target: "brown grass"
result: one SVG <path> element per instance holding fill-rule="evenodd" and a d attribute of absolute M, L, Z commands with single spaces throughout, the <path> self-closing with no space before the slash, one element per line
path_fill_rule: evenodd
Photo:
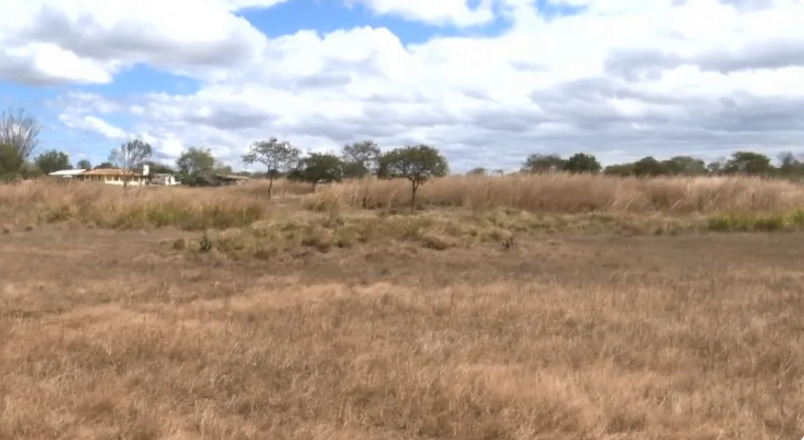
<path fill-rule="evenodd" d="M 386 181 L 370 179 L 320 187 L 316 194 L 311 194 L 311 186 L 280 180 L 274 184 L 274 199 L 268 200 L 265 181 L 255 181 L 243 186 L 220 188 L 176 188 L 154 187 L 124 189 L 98 184 L 45 180 L 0 186 L 0 221 L 9 225 L 74 221 L 91 226 L 120 229 L 138 229 L 162 226 L 174 226 L 190 230 L 249 226 L 256 221 L 276 217 L 278 213 L 297 215 L 300 202 L 311 211 L 326 211 L 330 217 L 359 208 L 384 208 L 386 214 L 404 210 L 410 199 L 410 187 L 405 180 Z M 492 177 L 454 177 L 435 180 L 421 187 L 418 199 L 423 208 L 444 207 L 460 207 L 476 214 L 509 209 L 533 213 L 572 214 L 584 213 L 629 214 L 659 213 L 670 216 L 752 212 L 771 213 L 788 213 L 804 207 L 804 186 L 784 181 L 743 178 L 672 178 L 650 179 L 555 174 L 551 175 Z"/>
<path fill-rule="evenodd" d="M 480 211 L 501 207 L 514 208 L 534 212 L 560 212 L 567 213 L 596 211 L 623 212 L 711 213 L 721 211 L 787 211 L 804 207 L 804 186 L 786 181 L 739 177 L 661 178 L 624 178 L 601 176 L 558 174 L 530 176 L 482 177 L 453 177 L 436 180 L 421 187 L 416 200 L 423 205 L 458 206 Z M 367 180 L 331 186 L 322 190 L 308 203 L 312 206 L 331 206 L 337 204 L 355 207 L 367 206 L 400 207 L 410 204 L 410 185 L 404 180 L 383 181 Z"/>
<path fill-rule="evenodd" d="M 620 179 L 561 175 L 551 176 L 437 180 L 422 187 L 421 199 L 428 209 L 415 215 L 395 213 L 408 198 L 406 183 L 369 181 L 330 186 L 308 196 L 305 187 L 278 183 L 280 196 L 268 201 L 261 182 L 233 188 L 122 188 L 48 182 L 0 187 L 0 440 L 13 439 L 565 439 L 755 439 L 800 438 L 804 430 L 803 249 L 799 234 L 718 234 L 705 229 L 771 231 L 804 224 L 801 187 L 781 182 L 745 179 Z M 515 235 L 513 248 L 501 243 Z M 353 209 L 364 204 L 379 210 Z"/>
<path fill-rule="evenodd" d="M 804 424 L 804 346 L 801 342 L 803 246 L 791 246 L 789 235 L 574 236 L 524 237 L 513 250 L 484 244 L 441 251 L 402 245 L 295 254 L 290 258 L 233 261 L 215 252 L 190 256 L 158 246 L 161 241 L 196 237 L 163 229 L 148 233 L 69 229 L 64 225 L 5 235 L 0 252 L 3 279 L 0 303 L 0 439 L 567 439 L 755 439 L 800 438 Z"/>

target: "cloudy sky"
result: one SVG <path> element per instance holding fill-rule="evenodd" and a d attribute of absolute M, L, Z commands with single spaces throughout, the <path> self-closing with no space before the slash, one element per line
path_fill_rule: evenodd
<path fill-rule="evenodd" d="M 804 0 L 100 0 L 5 0 L 7 13 L 0 15 L 0 107 L 26 109 L 43 121 L 42 148 L 56 148 L 97 163 L 105 159 L 110 149 L 132 137 L 144 138 L 155 147 L 157 159 L 173 161 L 186 146 L 208 146 L 221 158 L 240 169 L 240 156 L 252 141 L 276 136 L 308 151 L 337 151 L 347 142 L 374 138 L 384 149 L 423 142 L 441 149 L 457 173 L 476 166 L 516 170 L 529 153 L 593 153 L 605 164 L 633 160 L 651 154 L 660 159 L 683 153 L 710 160 L 746 147 L 775 157 L 780 151 L 804 152 Z"/>

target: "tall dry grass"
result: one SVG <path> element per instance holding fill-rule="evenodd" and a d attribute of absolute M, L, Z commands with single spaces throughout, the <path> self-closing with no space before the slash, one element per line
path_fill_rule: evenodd
<path fill-rule="evenodd" d="M 544 175 L 492 177 L 452 177 L 435 180 L 424 185 L 419 190 L 416 201 L 422 205 L 457 206 L 479 211 L 495 208 L 512 208 L 535 212 L 541 211 L 570 213 L 595 211 L 628 212 L 710 213 L 724 211 L 756 211 L 777 212 L 788 211 L 804 207 L 804 186 L 786 181 L 741 177 L 724 177 L 624 178 L 604 176 L 576 175 L 558 173 Z M 405 180 L 381 180 L 371 179 L 329 186 L 320 190 L 309 202 L 310 206 L 321 207 L 343 206 L 400 207 L 410 203 L 410 183 Z"/>
<path fill-rule="evenodd" d="M 246 226 L 282 211 L 299 214 L 300 205 L 333 215 L 352 208 L 404 208 L 410 203 L 410 186 L 407 180 L 391 181 L 372 179 L 322 186 L 313 194 L 311 185 L 280 180 L 275 182 L 272 199 L 267 196 L 267 181 L 255 181 L 241 186 L 213 188 L 162 187 L 119 187 L 93 183 L 44 180 L 0 185 L 0 223 L 8 223 L 76 221 L 97 227 L 126 229 L 166 226 L 192 230 Z M 745 178 L 656 178 L 650 179 L 554 174 L 550 175 L 491 177 L 453 177 L 438 179 L 421 186 L 417 200 L 421 206 L 459 207 L 478 212 L 507 208 L 536 212 L 571 214 L 582 212 L 700 214 L 753 212 L 774 213 L 790 212 L 804 207 L 804 186 L 786 181 Z"/>
<path fill-rule="evenodd" d="M 43 222 L 48 223 L 73 220 L 96 226 L 127 229 L 151 226 L 175 226 L 185 229 L 221 228 L 247 225 L 264 217 L 267 209 L 267 197 L 260 184 L 217 188 L 153 187 L 119 187 L 94 183 L 41 180 L 0 186 L 0 220 L 14 223 L 33 222 Z"/>

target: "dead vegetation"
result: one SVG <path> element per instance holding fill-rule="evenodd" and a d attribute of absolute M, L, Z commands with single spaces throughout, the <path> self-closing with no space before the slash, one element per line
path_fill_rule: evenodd
<path fill-rule="evenodd" d="M 441 251 L 403 245 L 302 254 L 289 258 L 232 260 L 209 254 L 190 256 L 158 247 L 177 232 L 108 232 L 80 229 L 67 232 L 48 228 L 6 236 L 0 254 L 3 282 L 0 298 L 0 388 L 4 407 L 0 419 L 0 438 L 17 439 L 247 439 L 416 438 L 471 439 L 637 439 L 798 438 L 803 424 L 801 313 L 804 307 L 800 266 L 804 246 L 789 246 L 789 235 L 766 235 L 594 236 L 517 237 L 517 247 L 506 250 L 495 244 Z"/>
<path fill-rule="evenodd" d="M 527 439 L 756 439 L 799 438 L 804 430 L 804 345 L 801 340 L 804 303 L 803 247 L 798 234 L 716 233 L 710 231 L 794 230 L 800 218 L 798 186 L 761 180 L 648 180 L 542 176 L 530 178 L 444 179 L 421 187 L 425 211 L 400 215 L 407 201 L 394 182 L 346 183 L 305 195 L 303 186 L 267 202 L 258 185 L 228 188 L 143 188 L 126 191 L 108 186 L 58 186 L 54 183 L 0 187 L 0 341 L 0 439 Z M 154 209 L 168 206 L 193 220 L 154 222 Z M 501 193 L 499 203 L 464 191 L 483 185 Z M 57 221 L 41 216 L 54 206 L 67 206 L 68 216 Z M 608 195 L 587 212 L 589 185 Z M 700 210 L 680 209 L 682 200 L 703 200 Z M 704 197 L 708 185 L 719 185 L 724 193 Z M 365 202 L 384 199 L 380 207 Z"/>
<path fill-rule="evenodd" d="M 713 229 L 761 229 L 769 216 L 776 217 L 777 229 L 798 228 L 804 221 L 800 210 L 804 205 L 804 187 L 786 181 L 736 177 L 688 178 L 662 178 L 652 179 L 560 174 L 529 176 L 483 177 L 453 177 L 438 179 L 421 187 L 418 197 L 421 211 L 458 208 L 479 217 L 502 211 L 520 212 L 543 217 L 565 218 L 579 216 L 607 218 L 634 217 L 669 218 L 671 223 L 706 223 L 706 218 L 724 218 Z M 176 188 L 152 187 L 123 189 L 99 184 L 45 180 L 0 186 L 0 219 L 6 226 L 45 223 L 76 222 L 92 227 L 115 229 L 144 229 L 167 226 L 190 230 L 220 229 L 246 227 L 258 221 L 294 218 L 309 218 L 298 207 L 303 206 L 307 211 L 323 213 L 329 218 L 372 212 L 385 216 L 406 213 L 410 197 L 410 188 L 406 181 L 366 179 L 321 187 L 313 194 L 309 185 L 279 180 L 274 187 L 275 200 L 268 200 L 266 182 L 258 181 L 242 186 L 219 188 Z"/>

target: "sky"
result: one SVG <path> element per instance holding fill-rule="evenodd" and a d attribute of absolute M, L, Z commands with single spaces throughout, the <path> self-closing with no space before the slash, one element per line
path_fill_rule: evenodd
<path fill-rule="evenodd" d="M 775 157 L 784 150 L 804 155 L 804 0 L 124 0 L 5 0 L 7 13 L 0 15 L 0 108 L 25 110 L 43 123 L 40 150 L 55 149 L 67 152 L 73 160 L 105 161 L 111 149 L 135 137 L 151 143 L 156 160 L 171 163 L 188 147 L 203 147 L 237 169 L 250 169 L 239 160 L 253 142 L 275 137 L 308 152 L 340 152 L 343 144 L 372 139 L 384 150 L 407 145 L 428 144 L 441 150 L 456 173 L 479 167 L 515 171 L 530 153 L 571 155 L 579 151 L 596 155 L 604 165 L 636 160 L 649 155 L 662 159 L 684 154 L 710 161 L 744 148 Z"/>

